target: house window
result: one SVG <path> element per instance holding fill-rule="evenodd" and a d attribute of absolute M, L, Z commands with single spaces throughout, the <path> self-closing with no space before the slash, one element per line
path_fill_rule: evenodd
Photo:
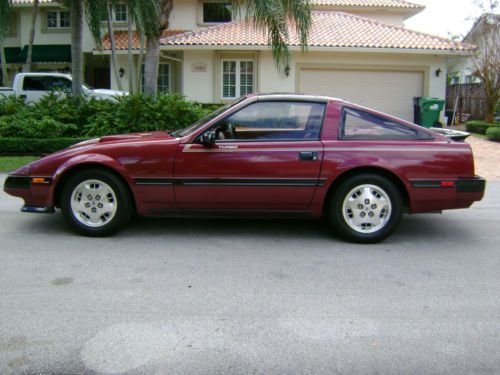
<path fill-rule="evenodd" d="M 127 6 L 126 4 L 118 3 L 120 4 L 116 4 L 114 8 L 115 8 L 114 15 L 115 13 L 115 19 L 113 19 L 117 22 L 127 22 Z"/>
<path fill-rule="evenodd" d="M 251 60 L 222 60 L 222 99 L 231 99 L 254 92 L 254 62 Z"/>
<path fill-rule="evenodd" d="M 158 79 L 158 91 L 162 93 L 166 93 L 170 92 L 170 64 L 166 63 L 167 64 L 160 64 L 159 66 Z"/>
<path fill-rule="evenodd" d="M 70 13 L 67 11 L 48 11 L 47 14 L 46 18 L 47 22 L 46 25 L 48 29 L 69 28 L 70 28 Z"/>
<path fill-rule="evenodd" d="M 230 22 L 232 19 L 231 2 L 218 2 L 203 2 L 203 23 L 217 23 Z"/>
<path fill-rule="evenodd" d="M 71 24 L 70 23 L 70 12 L 66 11 L 48 11 L 46 14 L 46 25 L 47 29 L 65 29 L 70 28 Z"/>
<path fill-rule="evenodd" d="M 9 37 L 13 37 L 17 36 L 17 15 L 14 15 L 12 18 L 11 16 L 8 25 L 8 27 L 6 36 Z"/>
<path fill-rule="evenodd" d="M 171 84 L 170 86 L 171 79 L 170 81 L 171 76 L 170 71 L 170 64 L 168 63 L 162 63 L 159 65 L 158 78 L 158 92 L 161 93 L 168 93 L 172 90 L 170 90 Z M 142 89 L 144 89 L 144 83 L 145 85 L 144 76 L 144 64 L 142 67 Z"/>

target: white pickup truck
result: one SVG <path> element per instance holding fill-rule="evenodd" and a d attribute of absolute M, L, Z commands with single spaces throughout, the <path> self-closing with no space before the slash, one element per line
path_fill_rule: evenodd
<path fill-rule="evenodd" d="M 44 96 L 52 92 L 58 94 L 72 93 L 72 75 L 61 73 L 18 73 L 14 79 L 13 88 L 0 87 L 0 96 L 5 96 L 14 95 L 24 99 L 28 102 L 37 102 Z M 104 89 L 92 89 L 84 84 L 83 89 L 84 96 L 92 98 L 114 100 L 119 96 L 128 95 L 128 92 Z"/>

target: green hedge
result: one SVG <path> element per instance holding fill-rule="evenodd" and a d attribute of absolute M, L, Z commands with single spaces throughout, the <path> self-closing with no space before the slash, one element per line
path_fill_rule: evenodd
<path fill-rule="evenodd" d="M 14 97 L 0 98 L 0 137 L 50 138 L 91 137 L 113 134 L 159 130 L 173 130 L 186 127 L 220 106 L 219 104 L 199 104 L 188 101 L 178 94 L 161 95 L 156 98 L 139 94 L 121 97 L 115 102 L 106 100 L 88 99 L 76 99 L 69 96 L 59 97 L 54 94 L 48 94 L 37 103 L 28 105 L 23 100 Z"/>
<path fill-rule="evenodd" d="M 0 138 L 0 155 L 24 155 L 28 154 L 35 155 L 40 155 L 52 153 L 82 141 L 86 140 L 86 138 L 53 138 L 49 139 L 31 138 Z"/>
<path fill-rule="evenodd" d="M 492 127 L 496 127 L 500 126 L 500 124 L 495 124 L 489 123 L 482 121 L 470 121 L 465 124 L 467 132 L 469 132 L 481 134 L 486 134 L 487 130 Z"/>
<path fill-rule="evenodd" d="M 497 127 L 492 127 L 487 130 L 486 135 L 488 139 L 495 141 L 500 141 L 500 126 L 495 126 Z"/>

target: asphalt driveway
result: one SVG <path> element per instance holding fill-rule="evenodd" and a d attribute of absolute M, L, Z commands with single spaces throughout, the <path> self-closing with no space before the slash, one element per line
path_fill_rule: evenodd
<path fill-rule="evenodd" d="M 500 226 L 500 183 L 490 183 L 485 200 L 468 210 L 459 210 L 439 215 L 407 216 L 398 232 L 382 244 L 367 246 L 348 244 L 331 237 L 317 221 L 194 220 L 138 219 L 124 232 L 112 238 L 92 239 L 80 237 L 67 230 L 60 215 L 20 214 L 21 201 L 0 192 L 0 374 L 187 373 L 191 374 L 308 373 L 375 374 L 500 374 Z"/>

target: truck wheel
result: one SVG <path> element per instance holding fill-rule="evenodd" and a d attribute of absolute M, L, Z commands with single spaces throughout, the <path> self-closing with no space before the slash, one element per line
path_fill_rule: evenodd
<path fill-rule="evenodd" d="M 361 174 L 352 177 L 343 182 L 335 191 L 329 204 L 328 217 L 330 224 L 339 236 L 349 241 L 360 243 L 373 243 L 380 242 L 391 234 L 401 222 L 403 212 L 401 195 L 397 187 L 389 180 L 377 174 Z"/>
<path fill-rule="evenodd" d="M 63 187 L 61 199 L 61 211 L 66 221 L 73 229 L 82 234 L 87 236 L 98 237 L 111 235 L 126 225 L 130 218 L 132 213 L 132 206 L 130 194 L 122 182 L 115 176 L 108 172 L 100 170 L 85 170 L 71 177 Z"/>

